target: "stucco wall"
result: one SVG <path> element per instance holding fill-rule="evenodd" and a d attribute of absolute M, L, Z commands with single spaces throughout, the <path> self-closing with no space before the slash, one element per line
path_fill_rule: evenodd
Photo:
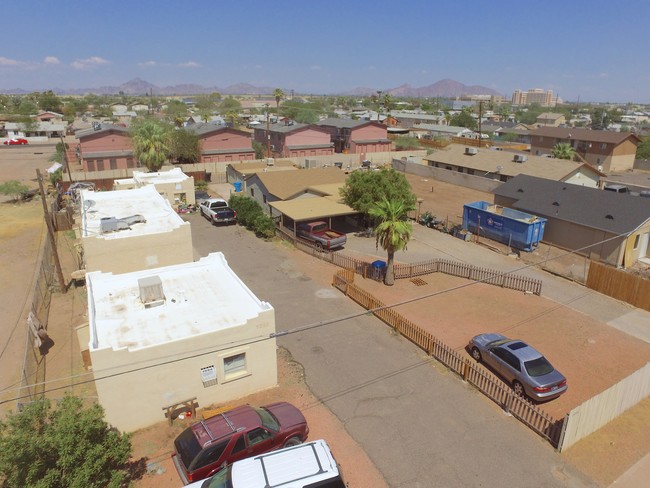
<path fill-rule="evenodd" d="M 405 161 L 397 159 L 393 159 L 392 166 L 396 170 L 428 178 L 432 178 L 440 181 L 489 193 L 502 184 L 502 182 L 486 178 L 448 170 L 441 168 L 437 168 L 418 163 Z"/>
<path fill-rule="evenodd" d="M 189 222 L 185 222 L 175 229 L 166 232 L 113 239 L 109 239 L 99 236 L 83 237 L 84 254 L 87 270 L 120 273 L 129 272 L 177 264 L 193 262 L 193 253 L 192 240 Z"/>
<path fill-rule="evenodd" d="M 287 133 L 285 139 L 285 146 L 305 146 L 322 145 L 326 146 L 331 143 L 329 134 L 322 130 L 317 130 L 310 128 L 309 128 L 292 133 Z"/>
<path fill-rule="evenodd" d="M 201 140 L 202 151 L 211 150 L 244 149 L 249 149 L 253 154 L 252 139 L 248 134 L 242 134 L 233 130 L 224 130 L 210 134 L 209 134 Z"/>
<path fill-rule="evenodd" d="M 200 407 L 232 400 L 260 390 L 277 386 L 277 363 L 275 338 L 247 344 L 252 337 L 267 336 L 275 331 L 275 313 L 272 309 L 253 318 L 246 324 L 161 345 L 134 350 L 90 349 L 93 371 L 100 404 L 104 407 L 107 422 L 123 431 L 132 431 L 165 420 L 163 408 L 196 397 Z M 225 378 L 223 364 L 224 358 L 245 352 L 246 358 L 246 371 L 232 378 Z M 201 368 L 215 366 L 218 384 L 205 387 L 202 381 Z M 239 343 L 243 345 L 224 349 L 222 345 Z"/>

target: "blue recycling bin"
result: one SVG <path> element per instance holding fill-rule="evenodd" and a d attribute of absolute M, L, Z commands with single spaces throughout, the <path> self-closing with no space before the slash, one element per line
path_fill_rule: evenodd
<path fill-rule="evenodd" d="M 234 185 L 235 192 L 241 192 L 242 190 L 242 182 L 240 181 L 236 181 L 235 180 Z"/>
<path fill-rule="evenodd" d="M 383 280 L 386 270 L 386 266 L 387 266 L 386 262 L 381 260 L 373 261 L 371 265 L 372 269 L 372 278 L 378 281 Z"/>

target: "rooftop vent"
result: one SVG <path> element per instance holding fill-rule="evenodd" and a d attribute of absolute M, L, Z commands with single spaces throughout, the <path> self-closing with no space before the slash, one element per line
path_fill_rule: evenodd
<path fill-rule="evenodd" d="M 159 276 L 157 275 L 138 279 L 140 299 L 146 308 L 150 308 L 165 304 L 165 299 L 162 287 L 162 282 Z"/>
<path fill-rule="evenodd" d="M 526 155 L 515 154 L 514 157 L 514 162 L 517 162 L 522 163 L 528 160 Z"/>
<path fill-rule="evenodd" d="M 473 147 L 466 147 L 465 150 L 465 154 L 468 155 L 474 155 L 478 154 L 478 149 Z"/>
<path fill-rule="evenodd" d="M 101 234 L 123 230 L 129 230 L 133 224 L 138 223 L 146 223 L 146 219 L 141 215 L 138 214 L 122 218 L 111 217 L 107 217 L 101 218 L 100 223 L 100 232 Z"/>

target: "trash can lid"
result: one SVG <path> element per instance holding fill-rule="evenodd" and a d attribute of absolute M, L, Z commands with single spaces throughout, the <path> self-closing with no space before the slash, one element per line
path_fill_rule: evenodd
<path fill-rule="evenodd" d="M 386 267 L 386 262 L 379 260 L 372 262 L 372 267 L 375 268 L 382 268 Z"/>

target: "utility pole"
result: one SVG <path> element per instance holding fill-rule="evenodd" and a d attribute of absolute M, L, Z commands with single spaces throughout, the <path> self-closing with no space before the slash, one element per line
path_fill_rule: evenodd
<path fill-rule="evenodd" d="M 67 289 L 63 275 L 56 244 L 56 239 L 52 223 L 48 209 L 42 175 L 39 169 L 36 169 L 37 179 L 39 186 L 46 224 L 47 225 L 48 235 L 52 249 L 56 271 L 57 273 L 59 283 L 62 293 L 67 293 Z"/>
<path fill-rule="evenodd" d="M 71 177 L 71 175 L 68 158 L 67 147 L 62 134 L 61 136 L 60 134 L 60 138 L 62 146 L 66 170 L 68 174 L 70 183 L 74 182 L 73 181 Z"/>
<path fill-rule="evenodd" d="M 266 110 L 266 119 L 267 127 L 266 131 L 267 147 L 267 158 L 271 158 L 270 145 L 270 123 L 269 108 L 269 104 L 265 104 Z"/>
<path fill-rule="evenodd" d="M 482 110 L 483 100 L 479 100 L 479 114 L 478 123 L 479 143 L 479 148 L 483 146 L 481 146 L 482 140 Z"/>

